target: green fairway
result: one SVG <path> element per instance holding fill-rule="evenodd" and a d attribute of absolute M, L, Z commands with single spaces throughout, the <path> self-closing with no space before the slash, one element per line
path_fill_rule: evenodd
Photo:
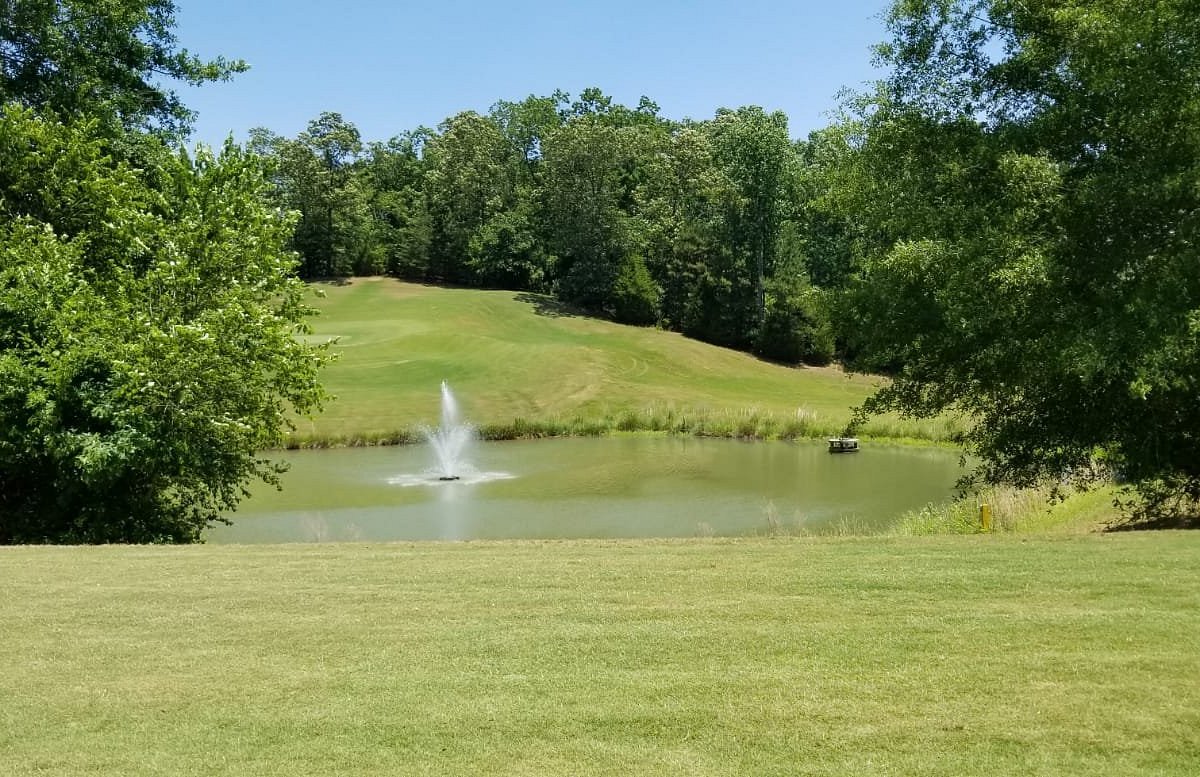
<path fill-rule="evenodd" d="M 1149 533 L 1061 538 L 969 537 L 657 542 L 591 542 L 164 548 L 0 548 L 4 593 L 0 600 L 0 775 L 631 775 L 1195 775 L 1200 769 L 1200 545 L 1200 533 Z"/>
<path fill-rule="evenodd" d="M 313 320 L 316 340 L 336 336 L 339 359 L 322 378 L 334 397 L 320 417 L 298 422 L 297 441 L 369 441 L 437 422 L 440 381 L 449 381 L 470 420 L 483 427 L 513 428 L 514 422 L 565 430 L 661 428 L 722 434 L 821 435 L 838 431 L 849 418 L 849 410 L 869 394 L 878 378 L 846 374 L 835 368 L 789 368 L 651 328 L 636 328 L 564 313 L 547 299 L 512 292 L 447 289 L 377 279 L 356 279 L 346 285 L 321 285 L 326 297 L 315 301 L 323 314 Z M 945 422 L 903 423 L 884 418 L 866 431 L 893 436 L 943 439 L 948 432 Z"/>

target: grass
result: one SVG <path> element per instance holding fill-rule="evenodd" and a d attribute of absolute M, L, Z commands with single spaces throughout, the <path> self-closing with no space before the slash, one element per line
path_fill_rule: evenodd
<path fill-rule="evenodd" d="M 0 774 L 7 775 L 606 775 L 1192 775 L 1200 772 L 1200 562 L 1200 532 L 1085 533 L 1105 516 L 1111 493 L 1080 494 L 1048 510 L 1037 492 L 986 493 L 998 531 L 978 535 L 975 499 L 907 515 L 897 536 L 863 538 L 772 536 L 740 540 L 185 547 L 0 548 L 0 667 Z M 371 279 L 329 289 L 316 338 L 340 335 L 342 358 L 326 377 L 338 399 L 296 436 L 295 444 L 405 440 L 436 418 L 439 380 L 449 380 L 486 437 L 531 436 L 650 430 L 723 436 L 814 437 L 837 431 L 874 381 L 828 369 L 788 369 L 669 334 L 558 314 L 541 300 L 499 292 L 448 290 Z M 948 440 L 956 430 L 949 419 L 919 425 L 883 417 L 864 432 L 894 438 Z"/>
<path fill-rule="evenodd" d="M 869 538 L 165 548 L 1 548 L 0 775 L 629 775 L 1193 775 L 1200 771 L 1200 551 L 1200 533 L 1164 532 L 1110 535 Z"/>
<path fill-rule="evenodd" d="M 337 337 L 339 358 L 322 379 L 335 398 L 318 417 L 301 420 L 290 444 L 295 447 L 400 442 L 416 438 L 419 426 L 438 422 L 441 380 L 451 383 L 467 417 L 489 437 L 584 435 L 637 430 L 689 433 L 728 437 L 817 437 L 839 432 L 849 419 L 850 409 L 870 394 L 880 379 L 845 373 L 836 368 L 788 368 L 659 330 L 626 326 L 566 313 L 547 298 L 510 292 L 437 288 L 378 278 L 320 287 L 326 296 L 314 302 L 323 314 L 314 320 L 316 340 Z M 913 422 L 883 416 L 862 431 L 866 435 L 946 441 L 958 431 L 953 421 Z"/>
<path fill-rule="evenodd" d="M 984 533 L 981 522 L 980 505 L 988 504 L 992 512 L 991 532 L 1028 534 L 1033 533 L 1075 533 L 1095 531 L 1116 524 L 1122 517 L 1113 502 L 1118 490 L 1114 484 L 1083 492 L 1068 492 L 1059 500 L 1054 500 L 1048 488 L 1034 488 L 992 487 L 964 498 L 941 504 L 933 504 L 901 516 L 890 532 L 900 535 L 967 534 Z"/>

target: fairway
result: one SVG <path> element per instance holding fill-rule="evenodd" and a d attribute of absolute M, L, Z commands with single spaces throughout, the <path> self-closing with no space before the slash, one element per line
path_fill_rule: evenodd
<path fill-rule="evenodd" d="M 11 775 L 702 775 L 1195 775 L 1200 766 L 1200 534 L 1168 532 L 1062 538 L 978 537 L 226 547 L 1 548 L 0 774 Z"/>
<path fill-rule="evenodd" d="M 296 440 L 346 442 L 375 439 L 437 422 L 440 381 L 450 382 L 468 419 L 479 426 L 510 425 L 517 419 L 533 422 L 559 421 L 568 426 L 625 417 L 636 429 L 639 415 L 670 415 L 723 420 L 732 431 L 764 414 L 785 423 L 799 419 L 812 435 L 832 433 L 846 424 L 852 407 L 862 401 L 880 381 L 873 376 L 849 375 L 836 368 L 792 368 L 765 362 L 745 353 L 717 347 L 657 329 L 625 326 L 564 311 L 548 298 L 515 292 L 455 289 L 409 284 L 380 277 L 317 286 L 325 297 L 313 300 L 322 313 L 313 319 L 315 341 L 337 338 L 338 359 L 321 378 L 333 397 L 319 417 L 299 420 Z M 893 436 L 945 437 L 945 424 L 938 422 L 902 423 L 891 420 L 874 427 Z"/>

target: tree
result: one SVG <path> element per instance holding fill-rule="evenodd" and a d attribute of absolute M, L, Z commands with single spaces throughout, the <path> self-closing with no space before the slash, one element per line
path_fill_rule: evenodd
<path fill-rule="evenodd" d="M 178 47 L 173 31 L 175 4 L 170 0 L 0 0 L 0 102 L 19 102 L 27 106 L 53 110 L 62 116 L 102 115 L 106 121 L 127 129 L 158 129 L 176 138 L 184 137 L 193 117 L 175 93 L 161 85 L 164 78 L 195 84 L 226 79 L 247 69 L 245 62 L 218 57 L 208 62 Z"/>
<path fill-rule="evenodd" d="M 531 183 L 536 165 L 540 161 L 542 143 L 547 136 L 562 124 L 565 110 L 564 106 L 568 97 L 564 92 L 556 91 L 548 97 L 529 96 L 521 102 L 499 101 L 491 107 L 488 115 L 501 131 L 519 157 L 525 162 L 530 177 L 524 182 Z"/>
<path fill-rule="evenodd" d="M 522 236 L 512 242 L 500 237 L 505 228 L 496 222 L 502 221 L 519 232 L 523 229 L 521 219 L 508 214 L 517 204 L 521 157 L 493 119 L 465 111 L 443 122 L 440 134 L 429 141 L 425 154 L 427 168 L 425 191 L 432 219 L 431 271 L 436 279 L 460 283 L 478 279 L 538 273 L 537 269 L 519 270 L 512 265 L 528 260 L 536 263 L 538 258 L 513 247 L 527 242 Z M 490 222 L 492 235 L 484 236 L 480 234 Z M 500 255 L 491 254 L 490 249 L 499 249 Z"/>
<path fill-rule="evenodd" d="M 628 214 L 621 207 L 626 192 L 621 175 L 622 164 L 631 153 L 629 132 L 604 124 L 589 114 L 568 122 L 545 140 L 544 151 L 545 180 L 541 193 L 542 220 L 546 227 L 550 251 L 558 258 L 555 269 L 558 295 L 566 301 L 599 311 L 612 312 L 614 285 L 633 246 Z"/>
<path fill-rule="evenodd" d="M 270 159 L 273 178 L 276 184 L 275 199 L 283 206 L 299 213 L 300 217 L 292 239 L 292 246 L 301 256 L 300 274 L 306 278 L 340 277 L 356 273 L 367 274 L 383 270 L 383 252 L 374 233 L 375 226 L 370 203 L 374 193 L 358 173 L 356 161 L 364 146 L 357 128 L 337 113 L 323 112 L 294 139 L 284 139 L 262 128 L 252 131 L 251 149 Z"/>
<path fill-rule="evenodd" d="M 789 199 L 795 210 L 793 216 L 805 260 L 805 269 L 813 285 L 823 289 L 840 289 L 847 283 L 854 269 L 853 243 L 856 236 L 857 219 L 838 212 L 836 205 L 839 172 L 847 166 L 846 160 L 853 154 L 842 125 L 835 125 L 811 133 L 806 140 L 796 145 L 798 167 L 793 192 Z"/>
<path fill-rule="evenodd" d="M 723 200 L 732 195 L 731 184 L 714 163 L 709 135 L 694 126 L 682 126 L 668 136 L 659 153 L 650 155 L 644 179 L 636 191 L 637 209 L 642 220 L 647 269 L 661 290 L 660 308 L 662 322 L 666 327 L 694 332 L 711 311 L 697 311 L 694 297 L 701 279 L 714 264 L 714 258 L 721 255 L 720 236 L 722 229 Z"/>
<path fill-rule="evenodd" d="M 296 336 L 304 332 L 303 284 L 293 276 L 294 258 L 284 247 L 291 224 L 265 203 L 265 186 L 257 160 L 230 144 L 217 156 L 202 148 L 194 156 L 161 150 L 150 165 L 135 167 L 113 157 L 109 132 L 96 119 L 64 123 L 9 105 L 0 114 L 0 542 L 184 542 L 197 540 L 204 528 L 236 505 L 249 478 L 274 479 L 278 470 L 257 452 L 278 445 L 293 413 L 314 410 L 322 395 L 316 379 L 325 352 Z"/>
<path fill-rule="evenodd" d="M 1200 279 L 1196 263 L 1200 224 L 1200 20 L 1191 0 L 1043 0 L 1039 2 L 935 0 L 897 1 L 889 17 L 894 40 L 879 51 L 893 73 L 860 112 L 860 146 L 849 162 L 844 205 L 865 224 L 861 276 L 850 297 L 862 338 L 873 358 L 902 366 L 898 379 L 869 404 L 920 415 L 960 408 L 976 420 L 967 442 L 984 458 L 983 477 L 1020 484 L 1084 476 L 1101 467 L 1136 485 L 1150 514 L 1173 508 L 1194 512 L 1200 489 Z"/>
<path fill-rule="evenodd" d="M 728 243 L 735 254 L 744 257 L 753 283 L 755 312 L 760 319 L 765 310 L 765 280 L 773 270 L 774 250 L 779 234 L 782 203 L 792 150 L 787 131 L 787 117 L 781 112 L 765 113 L 760 107 L 744 107 L 734 111 L 721 109 L 708 127 L 711 136 L 714 157 L 737 193 L 737 200 L 731 199 L 726 217 Z"/>
<path fill-rule="evenodd" d="M 424 280 L 428 277 L 432 235 L 432 222 L 424 192 L 424 168 L 420 152 L 432 131 L 422 127 L 415 131 L 395 137 L 386 143 L 371 143 L 362 173 L 372 194 L 371 205 L 379 246 L 384 258 L 386 272 L 410 280 Z"/>

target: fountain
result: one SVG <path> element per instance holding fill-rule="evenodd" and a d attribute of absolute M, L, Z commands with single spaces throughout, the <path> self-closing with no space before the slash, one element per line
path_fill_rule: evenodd
<path fill-rule="evenodd" d="M 464 467 L 469 466 L 465 459 L 465 453 L 475 435 L 475 430 L 461 420 L 456 401 L 446 381 L 441 382 L 441 421 L 438 429 L 426 429 L 426 436 L 436 456 L 438 479 L 444 481 L 452 481 L 461 479 Z"/>
<path fill-rule="evenodd" d="M 479 471 L 469 457 L 473 442 L 476 438 L 476 429 L 462 419 L 457 402 L 447 383 L 443 381 L 441 385 L 441 419 L 438 427 L 423 430 L 435 458 L 434 466 L 421 473 L 407 473 L 388 478 L 388 484 L 403 486 L 423 486 L 459 482 L 466 485 L 474 485 L 491 481 L 510 479 L 514 477 L 511 473 Z"/>

